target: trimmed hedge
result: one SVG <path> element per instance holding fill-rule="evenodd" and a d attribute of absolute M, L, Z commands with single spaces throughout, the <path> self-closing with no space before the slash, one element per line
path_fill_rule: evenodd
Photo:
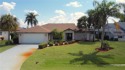
<path fill-rule="evenodd" d="M 42 43 L 39 45 L 39 49 L 42 49 L 47 47 L 49 45 L 46 43 Z"/>
<path fill-rule="evenodd" d="M 43 49 L 47 47 L 55 46 L 64 45 L 72 44 L 78 41 L 50 41 L 47 43 L 43 43 L 39 44 L 39 45 L 38 49 Z"/>

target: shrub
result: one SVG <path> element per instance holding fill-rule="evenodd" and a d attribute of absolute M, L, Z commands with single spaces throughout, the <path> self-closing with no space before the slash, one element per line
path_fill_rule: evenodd
<path fill-rule="evenodd" d="M 42 49 L 47 47 L 49 45 L 46 43 L 41 43 L 40 42 L 39 47 L 38 49 Z"/>
<path fill-rule="evenodd" d="M 49 46 L 53 46 L 54 45 L 54 41 L 50 41 L 48 42 Z"/>
<path fill-rule="evenodd" d="M 5 42 L 5 45 L 12 45 L 13 43 L 13 41 L 11 40 L 9 40 Z"/>
<path fill-rule="evenodd" d="M 59 41 L 63 39 L 63 32 L 57 31 L 57 29 L 54 29 L 51 33 L 53 37 L 53 39 Z"/>
<path fill-rule="evenodd" d="M 19 44 L 19 40 L 18 35 L 17 33 L 11 33 L 11 38 L 14 44 Z"/>

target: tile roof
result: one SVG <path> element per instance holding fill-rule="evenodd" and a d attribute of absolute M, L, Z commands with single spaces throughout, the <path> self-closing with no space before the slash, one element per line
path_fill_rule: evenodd
<path fill-rule="evenodd" d="M 29 32 L 34 33 L 40 33 L 40 32 L 44 33 L 48 33 L 55 29 L 57 29 L 59 31 L 63 31 L 68 29 L 72 29 L 73 30 L 78 29 L 76 25 L 72 23 L 69 23 L 65 24 L 67 23 L 63 24 L 65 23 L 61 24 L 62 23 L 58 24 L 51 23 L 47 24 L 44 24 L 46 25 L 32 27 L 27 29 L 23 29 L 17 32 L 25 32 L 23 33 L 27 32 L 31 33 Z"/>
<path fill-rule="evenodd" d="M 24 32 L 33 33 L 39 33 L 44 32 L 42 33 L 46 32 L 44 33 L 49 32 L 51 32 L 45 28 L 44 28 L 41 26 L 34 26 L 36 27 L 26 28 L 28 29 L 23 29 L 17 32 L 19 32 L 26 33 Z"/>
<path fill-rule="evenodd" d="M 59 31 L 63 31 L 68 29 L 72 29 L 73 30 L 78 29 L 76 25 L 72 23 L 66 23 L 68 24 L 65 23 L 61 24 L 57 24 L 52 23 L 48 24 L 42 26 L 50 30 L 51 31 L 55 29 L 57 29 Z"/>

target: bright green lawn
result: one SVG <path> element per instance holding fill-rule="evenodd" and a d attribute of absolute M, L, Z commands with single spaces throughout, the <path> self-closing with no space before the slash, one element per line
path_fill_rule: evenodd
<path fill-rule="evenodd" d="M 125 66 L 113 66 L 107 64 L 125 64 L 125 42 L 109 42 L 110 44 L 114 49 L 107 52 L 97 52 L 96 53 L 95 48 L 99 47 L 100 43 L 98 42 L 94 43 L 87 42 L 83 43 L 77 43 L 70 45 L 60 46 L 56 47 L 52 47 L 41 50 L 37 50 L 28 60 L 26 60 L 22 66 L 21 70 L 125 70 Z M 37 65 L 36 62 L 39 62 Z M 102 65 L 105 64 L 107 65 Z"/>
<path fill-rule="evenodd" d="M 5 42 L 7 41 L 0 41 L 0 53 L 9 49 L 13 47 L 15 46 L 13 45 L 5 45 Z"/>

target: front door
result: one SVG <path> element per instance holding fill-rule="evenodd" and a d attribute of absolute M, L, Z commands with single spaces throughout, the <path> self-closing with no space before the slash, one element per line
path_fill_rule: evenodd
<path fill-rule="evenodd" d="M 72 39 L 72 33 L 66 33 L 66 39 L 67 41 L 71 41 Z"/>

